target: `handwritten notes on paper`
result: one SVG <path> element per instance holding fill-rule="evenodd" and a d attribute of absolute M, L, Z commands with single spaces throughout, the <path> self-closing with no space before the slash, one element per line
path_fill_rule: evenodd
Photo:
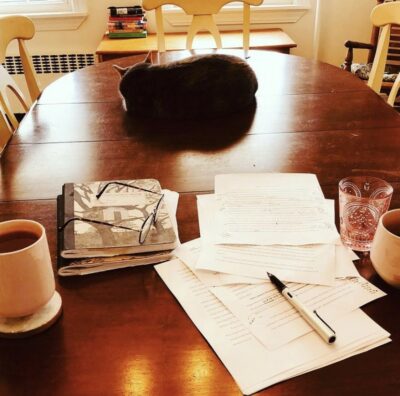
<path fill-rule="evenodd" d="M 237 193 L 238 194 L 216 194 L 216 216 L 215 220 L 216 234 L 215 243 L 227 244 L 284 245 L 299 245 L 312 244 L 335 243 L 338 239 L 338 234 L 335 225 L 330 219 L 325 207 L 325 199 L 292 199 L 288 197 L 270 197 L 266 195 Z"/>

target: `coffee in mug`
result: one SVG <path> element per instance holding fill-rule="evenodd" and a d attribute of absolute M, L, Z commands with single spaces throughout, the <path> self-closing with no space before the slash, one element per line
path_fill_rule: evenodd
<path fill-rule="evenodd" d="M 0 317 L 11 318 L 26 316 L 35 313 L 51 299 L 55 291 L 55 283 L 54 276 L 48 244 L 44 227 L 35 221 L 27 220 L 11 220 L 11 221 L 0 222 Z"/>
<path fill-rule="evenodd" d="M 0 245 L 0 253 L 8 253 L 23 249 L 30 246 L 36 242 L 40 237 L 36 234 L 31 232 L 21 231 L 17 231 L 2 235 L 1 234 Z"/>

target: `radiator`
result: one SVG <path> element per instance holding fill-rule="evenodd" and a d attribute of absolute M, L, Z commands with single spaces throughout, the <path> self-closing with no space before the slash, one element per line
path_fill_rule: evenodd
<path fill-rule="evenodd" d="M 89 53 L 91 54 L 65 54 L 33 55 L 32 58 L 33 63 L 41 89 L 43 89 L 52 82 L 61 77 L 65 74 L 94 64 L 95 62 L 95 54 Z M 7 56 L 3 65 L 11 76 L 12 76 L 24 94 L 27 100 L 29 101 L 29 95 L 24 76 L 21 60 L 19 56 Z M 11 105 L 15 113 L 22 113 L 23 109 L 19 102 L 15 99 L 14 95 L 9 95 Z"/>
<path fill-rule="evenodd" d="M 38 75 L 43 74 L 58 74 L 67 73 L 95 64 L 95 54 L 54 54 L 48 55 L 44 55 L 33 55 L 32 59 L 35 70 Z M 10 75 L 23 74 L 23 70 L 21 60 L 19 56 L 7 56 L 3 65 L 7 70 Z"/>

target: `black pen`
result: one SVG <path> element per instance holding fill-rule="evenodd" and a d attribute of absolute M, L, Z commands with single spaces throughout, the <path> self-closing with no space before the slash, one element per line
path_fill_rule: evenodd
<path fill-rule="evenodd" d="M 303 303 L 299 301 L 285 284 L 272 274 L 267 272 L 269 278 L 274 285 L 279 291 L 299 313 L 307 322 L 321 337 L 324 341 L 330 344 L 336 341 L 336 334 L 334 330 L 320 317 L 316 310 L 312 311 L 306 307 Z"/>

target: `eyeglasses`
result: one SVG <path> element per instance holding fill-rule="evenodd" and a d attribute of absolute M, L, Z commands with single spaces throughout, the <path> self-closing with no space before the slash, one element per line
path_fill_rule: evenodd
<path fill-rule="evenodd" d="M 109 182 L 104 185 L 100 191 L 96 194 L 96 198 L 99 199 L 110 185 L 114 184 L 117 185 L 132 188 L 143 191 L 148 192 L 160 196 L 159 200 L 157 202 L 155 207 L 152 211 L 147 217 L 144 221 L 140 229 L 136 229 L 120 225 L 82 217 L 74 217 L 67 220 L 63 225 L 58 228 L 58 231 L 62 231 L 70 223 L 76 221 L 80 221 L 97 224 L 105 225 L 111 227 L 128 230 L 139 232 L 139 237 L 138 239 L 140 244 L 144 243 L 150 231 L 152 226 L 156 224 L 157 220 L 158 220 L 159 208 L 164 197 L 164 194 L 163 194 L 139 187 L 132 185 L 120 182 Z"/>

